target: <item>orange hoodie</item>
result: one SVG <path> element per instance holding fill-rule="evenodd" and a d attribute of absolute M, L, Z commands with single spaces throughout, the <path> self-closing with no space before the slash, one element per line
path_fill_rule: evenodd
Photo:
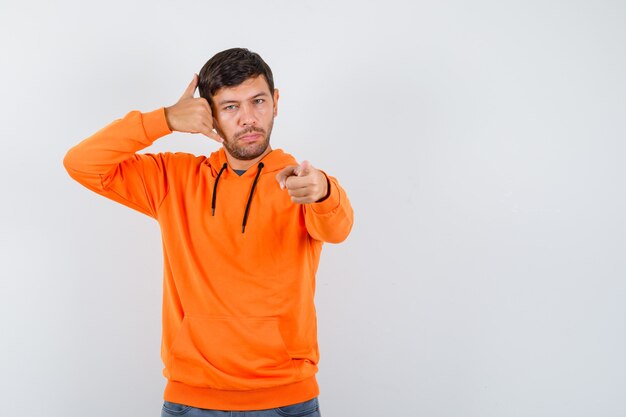
<path fill-rule="evenodd" d="M 148 113 L 130 112 L 69 150 L 63 162 L 71 177 L 93 191 L 155 218 L 161 228 L 164 259 L 162 358 L 164 365 L 163 375 L 168 379 L 164 395 L 165 400 L 202 408 L 228 410 L 256 410 L 279 407 L 308 400 L 320 394 L 315 376 L 319 357 L 314 300 L 315 277 L 323 242 L 340 242 L 348 236 L 353 222 L 352 208 L 344 191 L 334 177 L 329 177 L 330 196 L 322 202 L 305 205 L 293 204 L 286 190 L 281 190 L 275 176 L 285 166 L 298 164 L 294 158 L 280 150 L 274 150 L 239 177 L 228 165 L 223 148 L 207 157 L 181 153 L 137 154 L 157 139 L 171 133 L 162 108 Z"/>

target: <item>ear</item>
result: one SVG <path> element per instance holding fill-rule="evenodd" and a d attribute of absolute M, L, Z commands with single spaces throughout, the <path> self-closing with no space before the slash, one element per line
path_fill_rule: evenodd
<path fill-rule="evenodd" d="M 273 105 L 274 117 L 276 117 L 278 113 L 278 105 L 279 95 L 279 91 L 276 87 L 274 90 L 273 99 Z"/>

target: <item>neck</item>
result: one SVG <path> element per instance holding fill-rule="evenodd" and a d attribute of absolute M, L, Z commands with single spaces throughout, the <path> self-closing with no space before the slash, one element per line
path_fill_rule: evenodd
<path fill-rule="evenodd" d="M 225 154 L 229 165 L 232 169 L 239 170 L 246 170 L 251 167 L 255 165 L 266 155 L 272 151 L 271 146 L 268 145 L 265 151 L 260 155 L 254 159 L 248 160 L 242 160 L 234 158 L 225 148 Z"/>

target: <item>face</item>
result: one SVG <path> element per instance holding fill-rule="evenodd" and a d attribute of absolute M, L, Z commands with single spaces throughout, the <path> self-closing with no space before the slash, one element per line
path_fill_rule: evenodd
<path fill-rule="evenodd" d="M 269 142 L 274 118 L 277 114 L 278 89 L 271 94 L 267 83 L 263 75 L 248 79 L 238 86 L 220 88 L 212 98 L 214 105 L 214 125 L 217 131 L 224 140 L 223 144 L 227 152 L 236 159 L 248 161 L 259 157 L 270 151 Z"/>

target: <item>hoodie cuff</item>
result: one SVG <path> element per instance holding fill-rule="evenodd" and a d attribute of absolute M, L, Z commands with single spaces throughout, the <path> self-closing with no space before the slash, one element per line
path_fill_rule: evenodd
<path fill-rule="evenodd" d="M 172 133 L 167 123 L 165 115 L 165 108 L 163 107 L 156 110 L 146 113 L 142 113 L 142 120 L 145 132 L 148 139 L 152 142 L 168 134 Z"/>
<path fill-rule="evenodd" d="M 321 201 L 317 202 L 311 204 L 313 211 L 318 214 L 327 214 L 333 211 L 340 206 L 340 194 L 336 184 L 335 183 L 333 178 L 327 176 L 325 172 L 322 171 L 327 179 L 329 189 L 326 197 L 324 197 Z"/>

